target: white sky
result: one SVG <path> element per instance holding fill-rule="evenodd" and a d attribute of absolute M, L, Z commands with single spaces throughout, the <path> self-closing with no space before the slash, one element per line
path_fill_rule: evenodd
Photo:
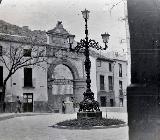
<path fill-rule="evenodd" d="M 84 20 L 82 17 L 81 11 L 85 9 L 85 8 L 90 11 L 90 17 L 88 23 L 89 34 L 89 38 L 94 39 L 102 45 L 104 45 L 101 38 L 101 34 L 107 32 L 112 36 L 110 36 L 109 45 L 108 43 L 109 49 L 106 51 L 118 51 L 122 52 L 122 49 L 127 49 L 126 36 L 125 21 L 120 19 L 125 18 L 124 11 L 124 3 L 122 2 L 113 8 L 110 15 L 110 7 L 123 0 L 2 0 L 0 7 L 0 19 L 5 20 L 5 21 L 19 26 L 23 26 L 27 25 L 30 29 L 43 30 L 48 30 L 53 29 L 56 25 L 57 21 L 62 21 L 64 28 L 72 34 L 76 34 L 75 41 L 79 41 L 80 39 L 85 37 L 84 30 L 85 26 L 84 25 Z M 125 39 L 124 43 L 120 43 L 121 39 Z"/>

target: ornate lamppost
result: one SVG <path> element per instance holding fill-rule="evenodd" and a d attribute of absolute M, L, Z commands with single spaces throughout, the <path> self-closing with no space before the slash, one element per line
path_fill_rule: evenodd
<path fill-rule="evenodd" d="M 74 39 L 75 36 L 73 35 L 69 35 L 68 38 L 68 42 L 70 45 L 70 51 L 72 51 L 79 52 L 79 51 L 84 53 L 85 57 L 85 61 L 84 66 L 85 64 L 86 78 L 86 83 L 87 85 L 86 92 L 83 93 L 84 97 L 83 101 L 80 102 L 79 112 L 77 114 L 77 118 L 90 117 L 102 117 L 102 113 L 99 108 L 99 104 L 98 102 L 94 100 L 94 94 L 91 90 L 91 83 L 90 74 L 91 62 L 89 56 L 89 48 L 94 48 L 98 50 L 105 50 L 109 47 L 107 45 L 109 38 L 110 35 L 108 33 L 102 34 L 101 34 L 104 44 L 105 42 L 105 46 L 104 48 L 99 45 L 97 41 L 88 38 L 88 27 L 87 22 L 89 18 L 89 13 L 91 12 L 85 9 L 86 10 L 82 11 L 83 18 L 85 19 L 85 39 L 81 39 L 80 42 L 78 42 L 76 47 L 74 48 L 72 48 L 72 46 Z"/>

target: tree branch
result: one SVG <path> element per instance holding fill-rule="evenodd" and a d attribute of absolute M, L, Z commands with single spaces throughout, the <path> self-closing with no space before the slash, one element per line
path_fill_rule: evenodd
<path fill-rule="evenodd" d="M 1 55 L 0 60 L 5 66 L 9 71 L 9 68 L 3 56 L 2 57 Z"/>

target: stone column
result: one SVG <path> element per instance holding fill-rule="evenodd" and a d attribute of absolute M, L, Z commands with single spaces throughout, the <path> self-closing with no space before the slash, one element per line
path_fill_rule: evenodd
<path fill-rule="evenodd" d="M 129 140 L 160 140 L 160 88 L 159 90 L 160 82 L 160 50 L 159 52 L 160 46 L 160 2 L 155 0 L 128 0 L 127 6 L 128 8 L 128 17 L 130 33 L 131 58 L 131 86 L 128 87 L 127 92 L 127 103 L 129 131 Z"/>

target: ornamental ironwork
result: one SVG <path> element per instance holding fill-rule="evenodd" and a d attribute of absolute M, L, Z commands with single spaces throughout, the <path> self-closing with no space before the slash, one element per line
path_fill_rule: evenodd
<path fill-rule="evenodd" d="M 75 35 L 69 35 L 68 38 L 68 42 L 70 45 L 69 49 L 70 49 L 71 52 L 79 52 L 84 53 L 85 57 L 85 63 L 84 61 L 86 76 L 86 90 L 83 94 L 84 96 L 83 101 L 80 102 L 79 107 L 80 105 L 79 112 L 83 111 L 84 112 L 88 112 L 92 111 L 92 112 L 96 111 L 100 111 L 99 107 L 99 103 L 94 99 L 94 94 L 91 90 L 91 81 L 90 76 L 91 62 L 89 56 L 89 48 L 93 48 L 99 50 L 105 50 L 109 47 L 107 46 L 108 40 L 110 35 L 107 33 L 101 35 L 104 43 L 105 43 L 105 47 L 104 48 L 99 45 L 99 43 L 92 39 L 89 39 L 88 36 L 88 28 L 87 21 L 89 17 L 89 11 L 85 9 L 82 13 L 85 20 L 85 39 L 81 39 L 77 44 L 78 45 L 73 48 L 72 47 L 74 40 Z"/>

